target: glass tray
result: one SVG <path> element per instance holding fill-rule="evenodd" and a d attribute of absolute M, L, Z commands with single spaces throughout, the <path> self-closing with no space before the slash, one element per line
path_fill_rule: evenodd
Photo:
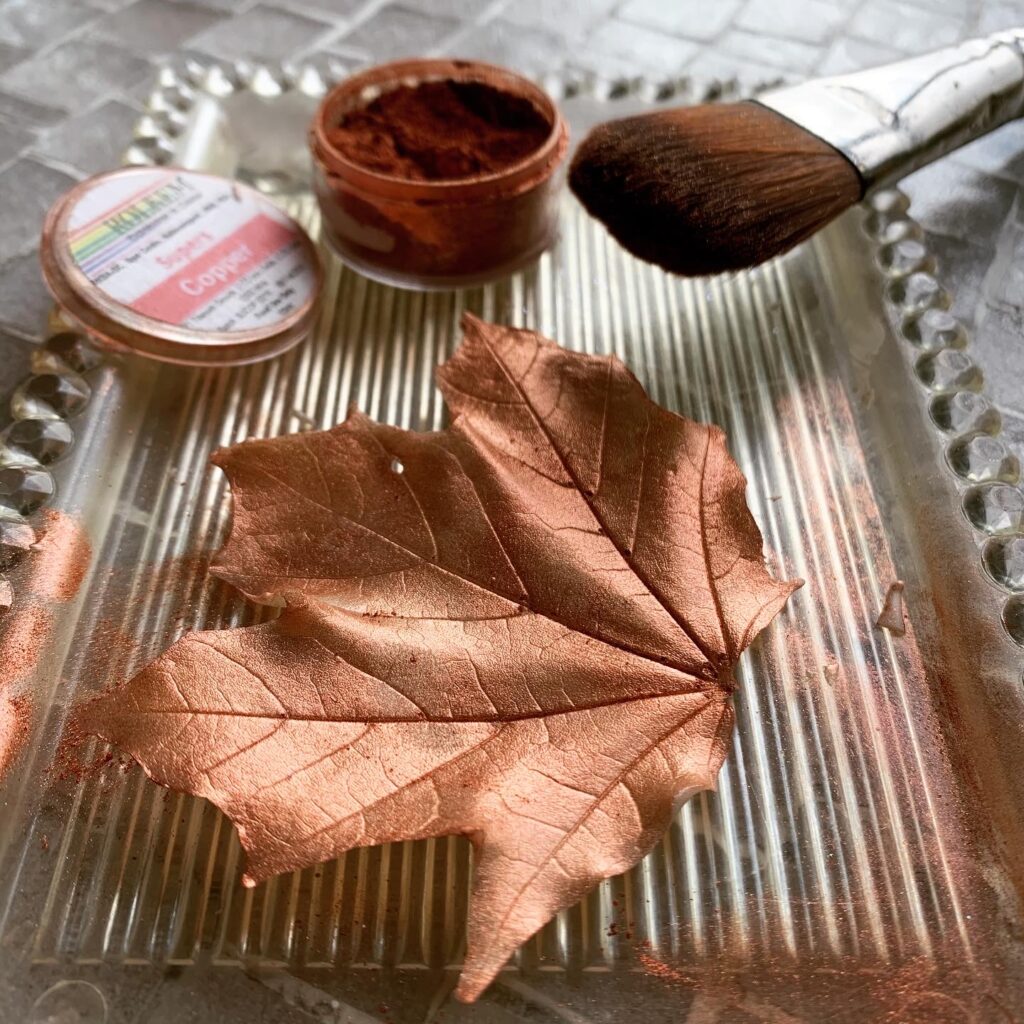
<path fill-rule="evenodd" d="M 887 191 L 790 255 L 751 272 L 695 282 L 672 278 L 625 255 L 567 194 L 559 244 L 533 267 L 491 287 L 412 294 L 367 281 L 329 257 L 321 315 L 309 341 L 273 362 L 231 370 L 187 370 L 109 356 L 86 376 L 91 395 L 67 458 L 55 469 L 55 508 L 76 516 L 89 533 L 95 557 L 79 597 L 60 608 L 36 674 L 20 682 L 37 706 L 31 741 L 0 791 L 0 1021 L 570 1022 L 1011 1021 L 1024 1015 L 1018 889 L 1024 877 L 1020 648 L 1024 635 L 1016 462 L 998 437 L 999 416 L 979 391 L 962 334 L 903 195 Z M 246 438 L 334 425 L 352 403 L 375 418 L 417 430 L 440 426 L 444 415 L 431 372 L 455 347 L 461 310 L 536 329 L 575 349 L 619 354 L 663 406 L 723 425 L 742 468 L 773 572 L 808 581 L 739 666 L 738 729 L 717 790 L 685 803 L 659 846 L 629 874 L 608 881 L 532 939 L 474 1007 L 452 1001 L 464 933 L 471 849 L 456 838 L 369 848 L 247 891 L 239 884 L 241 851 L 231 825 L 207 802 L 167 792 L 116 760 L 83 775 L 48 773 L 75 699 L 126 678 L 187 630 L 253 622 L 262 614 L 205 573 L 205 559 L 223 539 L 230 504 L 221 474 L 206 465 L 211 449 Z M 164 74 L 127 156 L 131 162 L 167 162 L 237 176 L 272 193 L 316 235 L 318 215 L 306 188 L 305 124 L 327 81 L 315 67 L 296 73 L 195 64 Z M 656 86 L 552 82 L 578 139 L 591 122 L 651 105 L 703 99 L 681 82 Z M 889 584 L 905 580 L 908 627 L 904 637 L 875 627 Z M 60 415 L 65 407 L 34 378 L 16 396 L 14 414 Z M 36 371 L 81 387 L 82 379 L 42 348 Z M 11 577 L 16 603 L 31 571 L 32 556 Z"/>

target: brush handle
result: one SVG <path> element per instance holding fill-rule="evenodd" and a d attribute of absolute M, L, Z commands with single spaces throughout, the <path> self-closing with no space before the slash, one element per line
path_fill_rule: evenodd
<path fill-rule="evenodd" d="M 919 57 L 850 74 L 820 79 L 767 92 L 757 97 L 759 103 L 778 112 L 842 152 L 859 171 L 867 192 L 889 185 L 922 166 L 1024 114 L 1024 29 L 1013 29 Z"/>

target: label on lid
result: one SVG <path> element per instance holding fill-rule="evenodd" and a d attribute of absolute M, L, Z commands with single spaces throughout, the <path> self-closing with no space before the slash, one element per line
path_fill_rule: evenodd
<path fill-rule="evenodd" d="M 174 169 L 142 168 L 101 179 L 77 201 L 68 216 L 67 236 L 72 258 L 87 279 L 117 302 L 146 317 L 197 331 L 233 332 L 272 327 L 309 303 L 318 274 L 301 228 L 269 200 L 228 180 Z"/>

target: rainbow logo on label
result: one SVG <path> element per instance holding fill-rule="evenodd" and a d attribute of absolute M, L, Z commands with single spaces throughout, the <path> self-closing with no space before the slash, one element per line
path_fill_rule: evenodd
<path fill-rule="evenodd" d="M 87 275 L 92 275 L 121 251 L 124 246 L 138 240 L 140 227 L 153 222 L 159 213 L 182 198 L 185 193 L 195 190 L 179 176 L 150 186 L 130 196 L 120 204 L 75 231 L 70 238 L 70 254 Z"/>

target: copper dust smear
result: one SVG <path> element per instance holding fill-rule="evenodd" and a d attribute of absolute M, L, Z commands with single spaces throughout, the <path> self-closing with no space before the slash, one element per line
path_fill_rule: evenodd
<path fill-rule="evenodd" d="M 29 675 L 35 667 L 52 631 L 54 606 L 67 602 L 75 596 L 80 588 L 91 559 L 91 546 L 87 536 L 74 518 L 60 511 L 48 510 L 44 514 L 40 539 L 26 558 L 26 573 L 16 583 L 13 611 L 7 616 L 0 627 L 0 690 Z"/>
<path fill-rule="evenodd" d="M 32 702 L 27 695 L 12 696 L 7 690 L 33 672 L 52 634 L 54 606 L 70 601 L 80 589 L 91 559 L 91 544 L 75 518 L 55 510 L 48 510 L 44 514 L 39 539 L 27 556 L 25 575 L 17 582 L 13 610 L 2 622 L 0 637 L 0 782 L 28 736 Z"/>
<path fill-rule="evenodd" d="M 32 711 L 32 701 L 26 696 L 10 697 L 0 694 L 0 780 L 2 780 L 13 763 L 28 737 Z"/>
<path fill-rule="evenodd" d="M 51 632 L 53 619 L 52 611 L 36 599 L 31 599 L 16 606 L 16 610 L 8 620 L 0 644 L 0 651 L 3 657 L 0 663 L 0 691 L 29 675 L 35 667 L 45 643 Z"/>
<path fill-rule="evenodd" d="M 34 547 L 32 574 L 27 585 L 29 590 L 39 598 L 65 602 L 73 598 L 80 588 L 91 559 L 91 543 L 76 519 L 64 513 L 47 509 L 43 514 L 42 535 Z"/>
<path fill-rule="evenodd" d="M 59 746 L 46 772 L 51 779 L 81 781 L 86 778 L 100 773 L 116 762 L 117 766 L 122 774 L 130 770 L 135 764 L 134 760 L 111 750 L 102 751 L 90 757 L 84 757 L 82 752 L 90 737 L 82 728 L 76 718 L 72 718 L 64 730 Z M 112 777 L 108 776 L 106 782 L 112 781 Z"/>
<path fill-rule="evenodd" d="M 957 950 L 940 946 L 932 957 L 912 957 L 895 963 L 851 956 L 827 958 L 812 953 L 797 960 L 762 952 L 752 961 L 735 950 L 724 951 L 714 962 L 669 963 L 651 949 L 638 946 L 634 954 L 641 979 L 637 989 L 648 993 L 654 985 L 662 987 L 679 1008 L 679 1019 L 717 1024 L 732 1021 L 756 1021 L 765 1024 L 801 1024 L 809 1020 L 828 1020 L 836 1024 L 859 1024 L 864 1021 L 880 1024 L 982 1024 L 1015 1020 L 1005 1008 L 997 992 L 998 965 L 966 962 Z M 807 1017 L 807 1006 L 814 1006 L 814 1018 Z"/>

